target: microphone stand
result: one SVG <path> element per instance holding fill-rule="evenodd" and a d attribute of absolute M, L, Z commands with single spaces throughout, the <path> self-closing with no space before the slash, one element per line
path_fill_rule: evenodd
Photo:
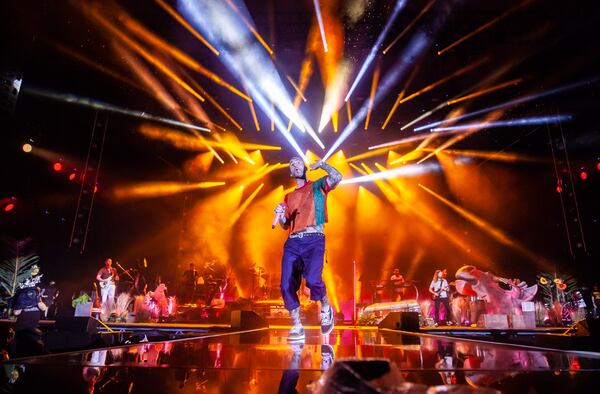
<path fill-rule="evenodd" d="M 125 274 L 130 277 L 134 282 L 135 280 L 135 278 L 131 275 L 129 271 L 132 269 L 124 269 L 117 261 L 116 265 L 123 270 L 124 274 Z"/>

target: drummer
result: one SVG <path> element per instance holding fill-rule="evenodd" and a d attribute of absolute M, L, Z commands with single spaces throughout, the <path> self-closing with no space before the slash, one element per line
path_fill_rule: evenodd
<path fill-rule="evenodd" d="M 405 278 L 400 274 L 400 270 L 398 268 L 394 268 L 392 276 L 391 274 L 390 281 L 393 286 L 393 295 L 394 301 L 400 301 L 402 298 L 404 290 Z"/>

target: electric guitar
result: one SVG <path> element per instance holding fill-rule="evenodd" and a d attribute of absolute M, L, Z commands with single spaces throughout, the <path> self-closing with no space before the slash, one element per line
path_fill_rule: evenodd
<path fill-rule="evenodd" d="M 434 300 L 440 297 L 440 294 L 444 291 L 448 292 L 449 290 L 449 284 L 437 290 L 433 290 L 433 293 L 435 293 L 433 296 L 433 298 Z"/>
<path fill-rule="evenodd" d="M 111 285 L 115 285 L 116 284 L 114 280 L 113 279 L 113 275 L 110 276 L 110 277 L 101 281 L 99 281 L 100 287 L 102 289 L 103 289 Z"/>
<path fill-rule="evenodd" d="M 98 292 L 98 288 L 95 282 L 93 282 L 95 293 L 95 299 L 93 304 L 93 308 L 102 310 L 101 302 L 101 298 Z"/>

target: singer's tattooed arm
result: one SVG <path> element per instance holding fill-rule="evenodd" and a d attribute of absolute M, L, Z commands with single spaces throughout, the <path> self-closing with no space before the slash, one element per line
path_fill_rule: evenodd
<path fill-rule="evenodd" d="M 328 184 L 332 189 L 336 187 L 342 179 L 342 174 L 336 169 L 332 166 L 322 161 L 320 167 L 325 170 L 328 174 L 326 180 Z"/>

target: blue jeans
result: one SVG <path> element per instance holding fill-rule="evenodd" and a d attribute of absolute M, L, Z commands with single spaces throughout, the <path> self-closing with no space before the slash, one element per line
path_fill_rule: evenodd
<path fill-rule="evenodd" d="M 298 308 L 300 305 L 297 292 L 300 287 L 302 275 L 306 280 L 306 285 L 310 290 L 310 299 L 316 301 L 321 300 L 326 294 L 326 288 L 322 278 L 322 273 L 324 260 L 325 242 L 325 237 L 321 234 L 297 238 L 288 238 L 284 246 L 284 250 L 282 259 L 281 278 L 280 286 L 283 299 L 286 309 L 291 310 Z"/>

